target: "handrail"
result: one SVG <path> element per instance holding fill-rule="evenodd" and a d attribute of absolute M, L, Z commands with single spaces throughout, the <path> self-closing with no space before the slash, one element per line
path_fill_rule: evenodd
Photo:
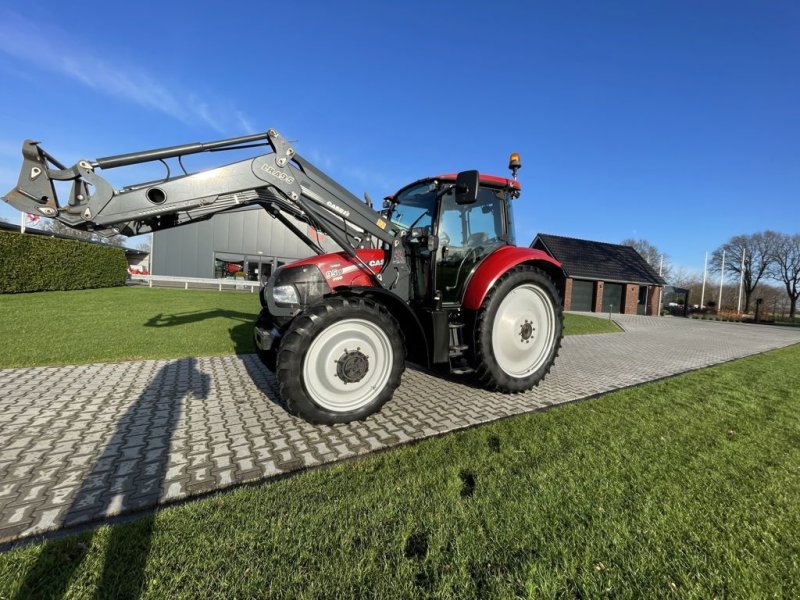
<path fill-rule="evenodd" d="M 254 281 L 235 279 L 202 278 L 192 277 L 182 277 L 142 274 L 131 274 L 129 279 L 147 282 L 149 287 L 153 288 L 153 282 L 163 282 L 184 283 L 184 289 L 189 290 L 189 283 L 212 285 L 218 286 L 218 291 L 222 291 L 223 286 L 234 286 L 240 289 L 249 287 L 251 294 L 262 286 L 259 281 Z"/>

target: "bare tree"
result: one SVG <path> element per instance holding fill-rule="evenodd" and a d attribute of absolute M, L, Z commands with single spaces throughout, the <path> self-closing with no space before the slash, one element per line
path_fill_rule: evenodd
<path fill-rule="evenodd" d="M 772 278 L 784 283 L 790 301 L 789 314 L 790 318 L 795 318 L 798 297 L 800 297 L 800 234 L 791 235 L 771 232 L 775 237 L 775 242 L 769 274 Z"/>
<path fill-rule="evenodd" d="M 774 245 L 776 241 L 774 232 L 767 231 L 762 233 L 735 236 L 712 253 L 709 269 L 713 272 L 719 273 L 722 269 L 722 257 L 724 252 L 725 258 L 724 269 L 727 274 L 734 275 L 738 278 L 742 276 L 745 301 L 744 312 L 748 312 L 753 291 L 767 271 L 772 260 Z"/>
<path fill-rule="evenodd" d="M 666 281 L 671 281 L 673 268 L 669 260 L 669 256 L 661 251 L 655 246 L 646 240 L 642 239 L 637 240 L 629 237 L 621 242 L 622 245 L 632 247 L 640 254 L 656 273 L 661 275 Z"/>

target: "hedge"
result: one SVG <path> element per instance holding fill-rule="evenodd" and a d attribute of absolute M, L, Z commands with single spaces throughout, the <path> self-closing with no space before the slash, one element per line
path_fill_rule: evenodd
<path fill-rule="evenodd" d="M 10 293 L 111 287 L 124 285 L 127 275 L 127 261 L 123 249 L 84 242 L 0 231 L 0 293 Z"/>

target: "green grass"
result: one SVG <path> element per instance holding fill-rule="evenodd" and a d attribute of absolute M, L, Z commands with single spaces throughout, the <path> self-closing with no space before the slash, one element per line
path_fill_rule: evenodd
<path fill-rule="evenodd" d="M 159 358 L 171 358 L 253 352 L 252 325 L 260 309 L 257 294 L 227 292 L 126 287 L 109 289 L 0 295 L 0 368 L 68 364 Z M 565 315 L 565 334 L 594 333 L 619 329 L 607 320 L 575 315 Z"/>
<path fill-rule="evenodd" d="M 620 327 L 613 321 L 605 317 L 600 318 L 574 314 L 570 313 L 565 313 L 564 326 L 564 331 L 565 335 L 578 335 L 604 333 L 617 333 L 621 331 Z"/>
<path fill-rule="evenodd" d="M 252 325 L 260 308 L 257 294 L 228 292 L 123 287 L 109 289 L 0 295 L 0 367 L 10 367 L 85 363 L 150 358 L 168 358 L 253 352 Z"/>
<path fill-rule="evenodd" d="M 790 317 L 782 317 L 774 320 L 775 324 L 783 326 L 793 326 L 797 327 L 800 326 L 800 317 L 788 318 Z"/>
<path fill-rule="evenodd" d="M 317 470 L 271 484 L 242 488 L 162 511 L 153 516 L 48 543 L 20 548 L 0 555 L 0 597 L 50 597 L 239 598 L 262 597 L 305 598 L 499 598 L 532 597 L 631 598 L 798 597 L 800 591 L 800 346 L 796 346 L 594 399 L 453 434 L 325 470 Z"/>

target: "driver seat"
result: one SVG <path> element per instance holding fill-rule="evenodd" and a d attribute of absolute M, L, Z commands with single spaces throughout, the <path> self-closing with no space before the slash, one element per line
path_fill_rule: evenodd
<path fill-rule="evenodd" d="M 488 240 L 488 234 L 485 232 L 476 232 L 471 234 L 468 238 L 467 242 L 467 246 L 472 247 L 481 246 L 485 244 Z"/>

